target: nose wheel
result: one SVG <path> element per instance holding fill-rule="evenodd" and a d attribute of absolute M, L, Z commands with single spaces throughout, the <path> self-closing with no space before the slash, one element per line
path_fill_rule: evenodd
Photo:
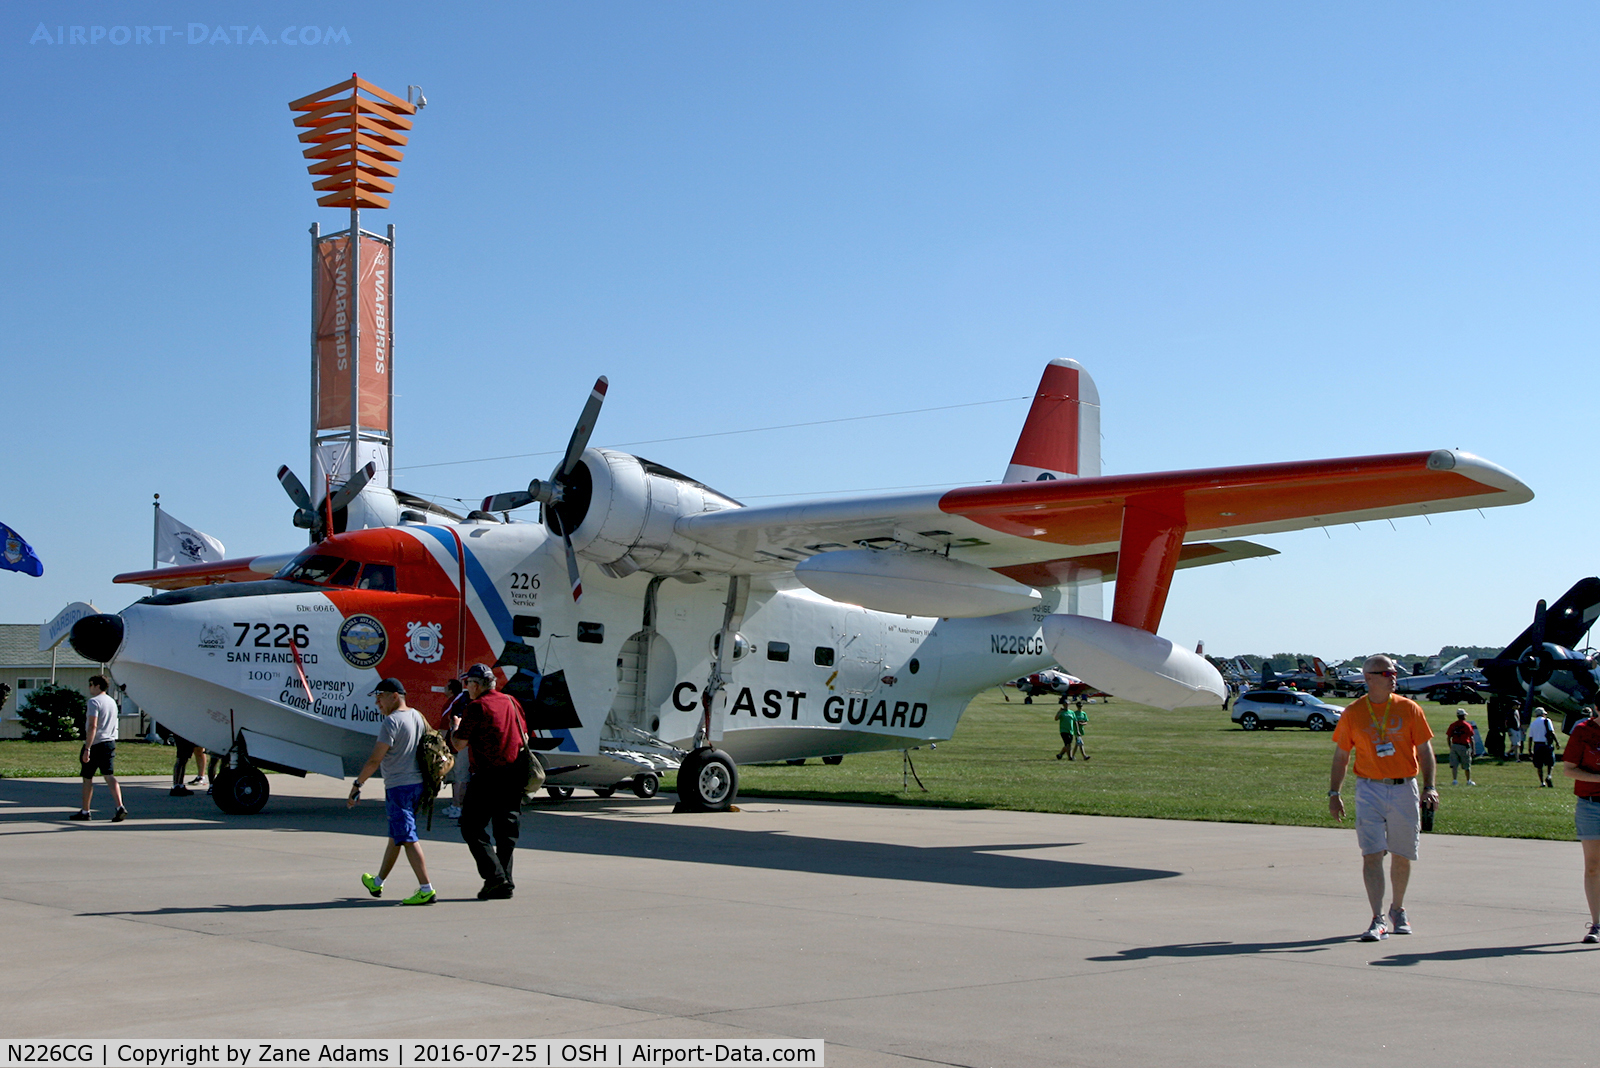
<path fill-rule="evenodd" d="M 266 775 L 257 767 L 247 764 L 237 767 L 224 768 L 215 778 L 212 792 L 213 800 L 222 812 L 233 815 L 251 815 L 261 812 L 270 797 L 270 789 Z"/>

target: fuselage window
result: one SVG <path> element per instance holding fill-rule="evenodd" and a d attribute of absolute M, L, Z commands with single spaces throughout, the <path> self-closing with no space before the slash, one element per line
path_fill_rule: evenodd
<path fill-rule="evenodd" d="M 578 625 L 577 642 L 600 644 L 604 642 L 604 625 L 600 623 L 580 621 Z"/>
<path fill-rule="evenodd" d="M 816 647 L 814 654 L 814 663 L 819 666 L 832 666 L 834 662 L 834 649 L 831 647 Z"/>
<path fill-rule="evenodd" d="M 920 668 L 920 664 L 918 659 L 914 657 L 910 659 L 908 666 L 910 674 L 917 674 Z"/>
<path fill-rule="evenodd" d="M 391 565 L 381 564 L 366 564 L 356 588 L 362 589 L 392 592 L 397 590 L 396 583 L 395 568 Z"/>
<path fill-rule="evenodd" d="M 788 662 L 791 648 L 787 642 L 768 642 L 767 647 L 767 660 L 778 662 Z"/>
<path fill-rule="evenodd" d="M 516 637 L 529 638 L 538 638 L 541 634 L 541 617 L 521 615 L 514 615 L 513 620 L 513 633 Z"/>

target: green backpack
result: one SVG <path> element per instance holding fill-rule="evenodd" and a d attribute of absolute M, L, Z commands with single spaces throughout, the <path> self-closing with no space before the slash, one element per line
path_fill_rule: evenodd
<path fill-rule="evenodd" d="M 426 729 L 419 740 L 416 749 L 417 762 L 422 778 L 423 793 L 418 808 L 426 807 L 427 815 L 426 829 L 431 830 L 434 801 L 454 764 L 455 756 L 441 733 L 432 729 Z"/>

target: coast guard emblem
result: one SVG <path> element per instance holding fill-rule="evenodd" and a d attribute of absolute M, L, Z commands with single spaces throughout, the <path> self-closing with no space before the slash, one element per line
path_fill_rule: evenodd
<path fill-rule="evenodd" d="M 338 633 L 338 644 L 341 655 L 351 666 L 363 669 L 374 667 L 383 659 L 387 649 L 387 635 L 382 623 L 370 615 L 356 614 L 346 619 Z"/>
<path fill-rule="evenodd" d="M 407 639 L 405 650 L 407 657 L 414 662 L 422 664 L 430 664 L 439 661 L 443 657 L 442 638 L 442 626 L 437 623 L 408 622 L 407 627 Z"/>

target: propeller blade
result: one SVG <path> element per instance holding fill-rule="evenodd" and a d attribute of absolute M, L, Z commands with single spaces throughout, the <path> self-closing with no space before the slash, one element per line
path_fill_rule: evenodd
<path fill-rule="evenodd" d="M 552 509 L 549 514 L 553 525 L 562 536 L 566 559 L 568 574 L 575 604 L 581 600 L 582 592 L 581 577 L 579 572 L 577 558 L 569 535 L 561 526 L 560 515 Z"/>
<path fill-rule="evenodd" d="M 1538 659 L 1545 656 L 1544 640 L 1547 616 L 1547 606 L 1545 601 L 1541 599 L 1536 604 L 1533 639 L 1530 651 L 1534 658 L 1529 670 L 1528 687 L 1523 710 L 1523 721 L 1525 726 L 1536 702 L 1536 692 L 1541 672 L 1537 670 Z"/>
<path fill-rule="evenodd" d="M 563 541 L 565 550 L 567 566 L 574 602 L 580 602 L 582 595 L 582 587 L 577 558 L 569 536 L 563 534 Z"/>
<path fill-rule="evenodd" d="M 311 498 L 305 487 L 287 465 L 281 465 L 277 472 L 277 477 L 284 489 L 298 509 L 308 512 L 313 511 Z"/>
<path fill-rule="evenodd" d="M 481 506 L 483 511 L 490 512 L 503 512 L 518 509 L 534 502 L 537 498 L 528 492 L 519 490 L 496 494 L 485 498 Z"/>
<path fill-rule="evenodd" d="M 376 462 L 370 462 L 360 469 L 333 494 L 330 506 L 336 511 L 347 507 L 359 494 L 376 474 Z"/>
<path fill-rule="evenodd" d="M 573 471 L 587 445 L 608 388 L 608 379 L 602 375 L 597 379 L 590 396 L 585 404 L 568 446 L 562 463 L 557 472 L 556 479 L 563 479 Z"/>

